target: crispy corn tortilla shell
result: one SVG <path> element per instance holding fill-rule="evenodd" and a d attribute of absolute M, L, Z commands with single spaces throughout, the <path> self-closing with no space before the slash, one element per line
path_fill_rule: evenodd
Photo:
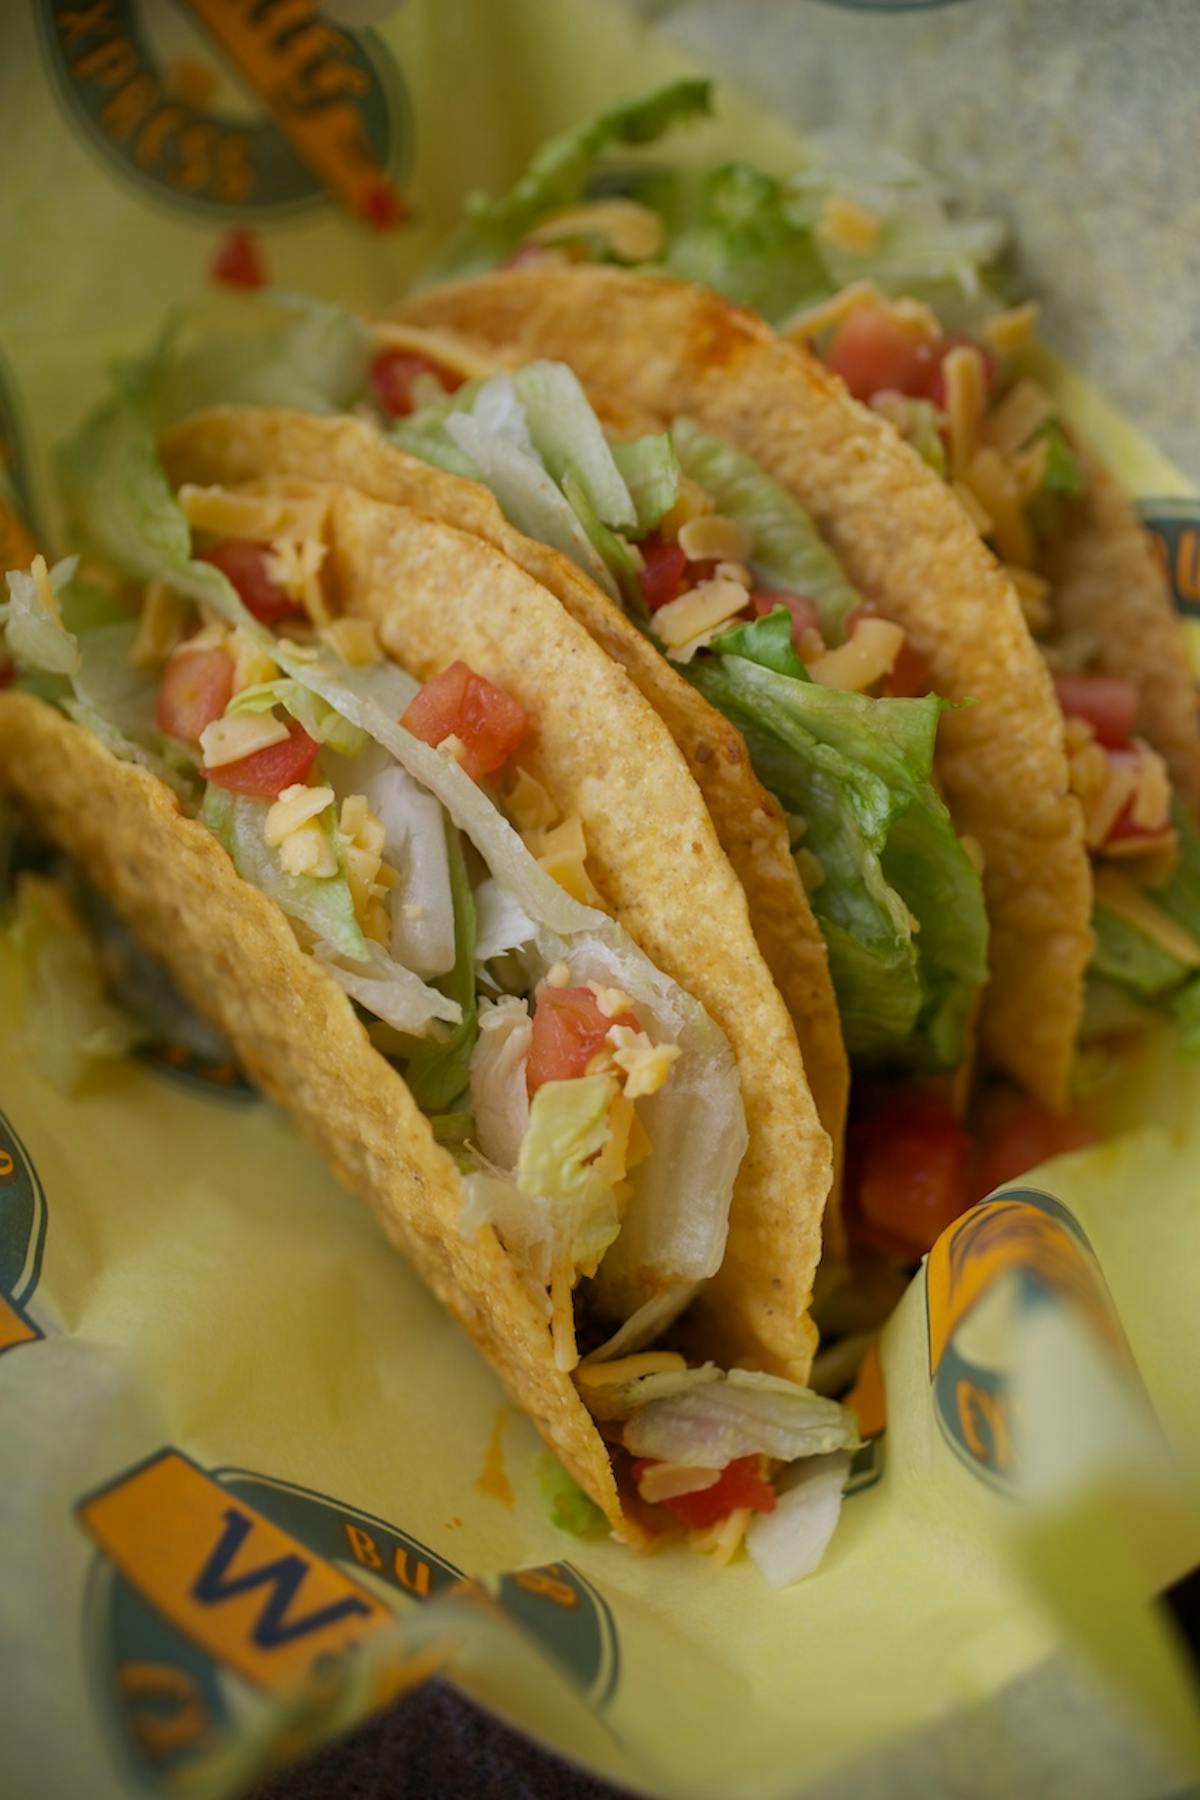
<path fill-rule="evenodd" d="M 364 422 L 273 410 L 221 407 L 169 431 L 160 447 L 170 478 L 208 484 L 305 477 L 344 482 L 366 495 L 469 530 L 509 558 L 568 612 L 625 672 L 666 725 L 702 794 L 719 842 L 741 883 L 754 937 L 797 1031 L 809 1088 L 828 1137 L 841 1152 L 849 1077 L 825 948 L 790 852 L 780 809 L 754 777 L 741 735 L 689 686 L 620 611 L 568 558 L 512 530 L 488 489 L 436 470 L 397 450 Z M 791 1052 L 776 1057 L 777 1011 L 745 943 L 741 905 L 726 904 L 721 883 L 701 904 L 718 910 L 699 921 L 698 864 L 711 865 L 711 831 L 688 828 L 679 838 L 702 845 L 640 888 L 659 922 L 655 946 L 641 939 L 661 968 L 676 973 L 723 1027 L 738 1056 L 749 1118 L 760 1084 L 785 1112 L 794 1107 L 796 1082 Z M 797 1369 L 807 1355 L 786 1349 L 808 1304 L 801 1276 L 775 1289 L 778 1270 L 766 1230 L 775 1206 L 749 1211 L 744 1232 L 739 1193 L 725 1264 L 710 1289 L 712 1310 L 732 1320 L 747 1314 L 749 1293 L 764 1290 L 762 1324 L 750 1316 L 730 1337 Z M 736 992 L 704 992 L 678 947 L 699 929 L 705 931 L 706 957 L 736 947 L 728 973 Z M 586 820 L 589 846 L 614 869 L 628 857 L 625 815 L 613 807 L 621 838 L 608 853 Z M 663 757 L 659 769 L 671 765 L 671 806 L 699 825 L 693 796 L 685 803 L 675 772 L 677 759 Z M 513 656 L 514 669 L 503 678 L 516 694 L 535 693 L 521 656 Z M 826 1213 L 827 1249 L 840 1251 L 840 1218 L 832 1202 Z M 796 1167 L 793 1204 L 802 1205 L 809 1178 L 806 1161 Z M 816 1251 L 806 1230 L 804 1245 L 788 1263 L 799 1267 Z M 625 692 L 625 684 L 605 679 L 592 692 Z M 686 936 L 659 948 L 657 938 L 673 936 L 674 920 Z M 444 623 L 438 626 L 447 661 L 454 653 Z M 801 1130 L 808 1139 L 808 1114 L 800 1113 Z M 659 911 L 671 895 L 671 917 Z M 566 762 L 554 771 L 561 783 Z"/>
<path fill-rule="evenodd" d="M 180 814 L 174 795 L 156 776 L 114 757 L 91 733 L 31 696 L 0 694 L 0 783 L 25 804 L 33 821 L 78 862 L 152 953 L 161 959 L 190 1003 L 224 1036 L 256 1085 L 288 1113 L 345 1184 L 367 1200 L 388 1238 L 459 1321 L 559 1459 L 626 1539 L 638 1534 L 622 1514 L 607 1450 L 569 1376 L 554 1367 L 546 1317 L 489 1226 L 466 1238 L 456 1228 L 462 1193 L 458 1173 L 396 1072 L 372 1046 L 348 999 L 321 965 L 302 952 L 279 908 L 238 876 L 228 856 L 203 825 Z"/>
<path fill-rule="evenodd" d="M 807 509 L 854 584 L 903 626 L 930 667 L 936 692 L 973 703 L 945 716 L 939 738 L 939 774 L 958 828 L 982 845 L 991 933 L 991 979 L 981 1018 L 982 1043 L 990 1058 L 1048 1106 L 1063 1107 L 1082 1007 L 1084 975 L 1091 952 L 1091 881 L 1080 810 L 1069 792 L 1061 717 L 1047 672 L 1027 631 L 1016 594 L 947 488 L 885 421 L 855 402 L 815 358 L 777 338 L 757 316 L 683 283 L 597 267 L 533 267 L 416 295 L 399 312 L 410 323 L 454 330 L 485 347 L 564 359 L 581 376 L 664 418 L 687 414 L 748 452 Z"/>
<path fill-rule="evenodd" d="M 1168 583 L 1132 506 L 1113 478 L 1076 444 L 1086 468 L 1087 494 L 1070 512 L 1064 532 L 1052 543 L 1047 560 L 1057 626 L 1066 633 L 1084 629 L 1096 638 L 1099 666 L 1107 673 L 1134 681 L 1139 693 L 1138 731 L 1165 756 L 1177 792 L 1193 812 L 1200 813 L 1200 724 L 1196 688 L 1180 623 L 1172 605 Z"/>

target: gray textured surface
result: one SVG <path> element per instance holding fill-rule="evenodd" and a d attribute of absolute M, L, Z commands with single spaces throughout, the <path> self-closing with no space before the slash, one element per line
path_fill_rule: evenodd
<path fill-rule="evenodd" d="M 849 128 L 906 152 L 936 172 L 968 210 L 1004 216 L 1015 228 L 1023 277 L 1042 302 L 1045 336 L 1080 366 L 1192 476 L 1200 481 L 1200 119 L 1195 90 L 1200 67 L 1200 7 L 1195 0 L 965 0 L 904 8 L 879 0 L 641 0 L 642 15 L 713 70 L 762 97 L 777 114 L 801 129 Z"/>

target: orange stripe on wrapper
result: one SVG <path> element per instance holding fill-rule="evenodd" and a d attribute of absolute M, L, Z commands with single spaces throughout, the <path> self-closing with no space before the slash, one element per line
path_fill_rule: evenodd
<path fill-rule="evenodd" d="M 35 1341 L 40 1334 L 4 1297 L 0 1295 L 0 1353 L 22 1344 Z"/>
<path fill-rule="evenodd" d="M 228 0 L 186 0 L 186 5 L 205 26 L 267 108 L 277 126 L 325 188 L 354 215 L 379 229 L 389 229 L 407 217 L 408 208 L 370 154 L 359 114 L 349 98 L 363 91 L 363 74 L 342 53 L 349 40 L 323 17 L 311 0 L 284 0 L 284 4 L 256 11 L 231 5 Z"/>
<path fill-rule="evenodd" d="M 388 1608 L 293 1536 L 235 1496 L 176 1451 L 167 1450 L 82 1505 L 80 1522 L 131 1585 L 188 1638 L 261 1689 L 278 1694 L 293 1688 L 309 1674 L 317 1657 L 341 1654 L 393 1621 Z"/>

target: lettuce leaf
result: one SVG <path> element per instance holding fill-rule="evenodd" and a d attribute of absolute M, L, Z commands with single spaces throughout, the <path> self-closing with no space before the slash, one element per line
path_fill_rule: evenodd
<path fill-rule="evenodd" d="M 171 320 L 146 355 L 121 370 L 122 384 L 156 431 L 203 408 L 221 403 L 287 408 L 322 414 L 347 411 L 365 394 L 372 347 L 371 334 L 362 319 L 339 304 L 296 293 L 274 292 L 223 300 L 219 307 L 199 306 Z M 206 330 L 207 314 L 215 314 L 235 329 Z"/>
<path fill-rule="evenodd" d="M 80 659 L 78 641 L 61 619 L 44 599 L 38 582 L 32 573 L 20 570 L 9 570 L 6 575 L 9 599 L 0 605 L 0 619 L 6 651 L 20 668 L 29 668 L 53 675 L 73 676 L 78 671 Z M 79 557 L 71 557 L 55 564 L 48 572 L 49 584 L 56 603 L 75 573 Z"/>
<path fill-rule="evenodd" d="M 112 1001 L 107 993 L 96 948 L 58 882 L 27 874 L 17 878 L 14 910 L 6 929 L 21 969 L 23 988 L 23 1030 L 35 1063 L 50 1082 L 66 1093 L 73 1092 L 98 1064 L 125 1057 L 145 1037 L 142 1028 Z"/>
<path fill-rule="evenodd" d="M 368 946 L 355 917 L 353 902 L 342 866 L 337 874 L 322 878 L 292 875 L 283 869 L 276 851 L 266 844 L 263 830 L 272 801 L 230 792 L 209 782 L 200 816 L 230 855 L 239 874 L 340 955 L 357 964 L 369 961 Z M 314 821 L 337 846 L 336 818 L 332 803 Z"/>
<path fill-rule="evenodd" d="M 469 1089 L 470 1062 L 478 1032 L 477 1003 L 474 962 L 475 948 L 475 910 L 459 833 L 447 820 L 445 826 L 455 930 L 455 965 L 449 974 L 434 985 L 461 1008 L 462 1019 L 445 1042 L 418 1046 L 405 1063 L 405 1079 L 419 1106 L 428 1113 L 444 1113 L 453 1110 Z"/>
<path fill-rule="evenodd" d="M 531 442 L 547 472 L 561 485 L 568 470 L 574 475 L 596 515 L 612 529 L 632 530 L 637 524 L 636 509 L 598 419 L 576 375 L 566 364 L 542 359 L 526 364 L 509 379 L 521 402 Z"/>
<path fill-rule="evenodd" d="M 1091 966 L 1097 973 L 1146 999 L 1154 999 L 1179 986 L 1188 973 L 1187 966 L 1128 922 L 1097 901 L 1094 907 L 1092 921 L 1096 942 Z"/>
<path fill-rule="evenodd" d="M 718 511 L 746 528 L 752 543 L 750 563 L 760 587 L 807 596 L 817 605 L 823 638 L 831 645 L 842 642 L 846 617 L 860 604 L 860 597 L 847 580 L 834 554 L 825 546 L 810 518 L 792 497 L 768 477 L 751 457 L 720 439 L 707 434 L 691 420 L 680 418 L 672 424 L 672 435 L 682 470 L 710 494 Z"/>
<path fill-rule="evenodd" d="M 636 515 L 636 534 L 639 539 L 654 530 L 677 501 L 679 489 L 680 464 L 670 432 L 647 435 L 612 446 L 612 455 L 634 504 Z"/>
<path fill-rule="evenodd" d="M 344 757 L 355 758 L 362 756 L 370 743 L 369 735 L 346 719 L 327 702 L 304 688 L 290 676 L 243 688 L 233 696 L 226 708 L 226 716 L 268 712 L 278 705 L 290 714 L 315 741 Z"/>
<path fill-rule="evenodd" d="M 532 1097 L 529 1123 L 521 1144 L 517 1167 L 517 1183 L 523 1192 L 564 1202 L 581 1197 L 594 1177 L 589 1165 L 609 1138 L 608 1110 L 617 1092 L 616 1082 L 610 1075 L 593 1075 L 570 1080 L 543 1081 Z"/>
<path fill-rule="evenodd" d="M 744 733 L 757 774 L 786 810 L 805 821 L 803 843 L 819 860 L 825 876 L 810 897 L 827 943 L 848 1051 L 860 1063 L 900 1063 L 916 1067 L 952 1067 L 960 1059 L 972 997 L 986 975 L 986 924 L 980 882 L 930 781 L 940 701 L 933 695 L 920 700 L 873 700 L 781 674 L 772 664 L 782 650 L 782 623 L 776 625 L 765 663 L 751 659 L 762 644 L 770 619 L 717 640 L 712 658 L 699 659 L 687 672 L 700 691 Z M 732 638 L 746 654 L 722 653 Z"/>
<path fill-rule="evenodd" d="M 538 1481 L 546 1511 L 552 1523 L 560 1529 L 582 1539 L 600 1538 L 608 1534 L 609 1527 L 603 1513 L 553 1456 L 543 1452 L 537 1459 Z"/>
<path fill-rule="evenodd" d="M 810 226 L 793 211 L 786 183 L 746 163 L 734 160 L 702 174 L 686 172 L 637 194 L 664 214 L 669 232 L 663 262 L 672 274 L 715 290 L 737 303 L 750 306 L 774 322 L 831 288 L 829 275 Z"/>
<path fill-rule="evenodd" d="M 467 198 L 468 223 L 423 275 L 423 285 L 486 271 L 514 249 L 530 226 L 549 211 L 560 209 L 579 198 L 603 153 L 611 147 L 651 143 L 675 125 L 707 116 L 711 110 L 711 81 L 686 77 L 663 86 L 642 97 L 616 105 L 581 127 L 575 127 L 543 144 L 508 196 L 494 199 L 476 191 Z"/>

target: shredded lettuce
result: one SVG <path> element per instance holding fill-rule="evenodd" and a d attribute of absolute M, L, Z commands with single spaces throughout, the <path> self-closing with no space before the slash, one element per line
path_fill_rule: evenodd
<path fill-rule="evenodd" d="M 974 993 L 986 977 L 987 929 L 979 878 L 954 832 L 948 813 L 931 784 L 933 750 L 942 702 L 932 696 L 917 700 L 873 700 L 781 674 L 782 621 L 776 616 L 717 638 L 711 658 L 699 659 L 688 671 L 696 687 L 744 733 L 758 775 L 788 813 L 804 820 L 803 847 L 815 855 L 825 875 L 810 897 L 827 943 L 848 1052 L 859 1061 L 950 1068 L 960 1060 Z"/>
<path fill-rule="evenodd" d="M 739 1457 L 761 1453 L 785 1462 L 857 1446 L 857 1422 L 852 1411 L 795 1383 L 769 1374 L 736 1369 L 725 1373 L 710 1365 L 673 1374 L 641 1377 L 628 1384 L 618 1404 L 625 1422 L 621 1440 L 633 1454 L 700 1467 L 722 1468 Z"/>
<path fill-rule="evenodd" d="M 6 576 L 9 600 L 0 605 L 0 623 L 3 627 L 6 651 L 20 668 L 27 667 L 54 675 L 72 676 L 78 671 L 80 658 L 77 638 L 64 625 L 61 618 L 46 601 L 33 574 L 19 570 L 9 570 Z M 79 557 L 71 557 L 54 565 L 48 572 L 49 585 L 56 601 L 75 573 Z"/>
<path fill-rule="evenodd" d="M 831 287 L 829 276 L 810 226 L 796 214 L 786 183 L 739 160 L 705 172 L 686 171 L 652 181 L 636 197 L 660 210 L 667 224 L 668 239 L 663 260 L 670 273 L 719 292 L 736 303 L 748 305 L 774 322 Z"/>
<path fill-rule="evenodd" d="M 618 1089 L 614 1078 L 605 1074 L 541 1083 L 531 1101 L 529 1125 L 522 1139 L 517 1167 L 517 1183 L 523 1192 L 557 1201 L 569 1201 L 581 1198 L 595 1178 L 588 1164 L 600 1153 L 611 1132 L 607 1114 Z"/>
<path fill-rule="evenodd" d="M 609 1527 L 603 1513 L 553 1456 L 543 1452 L 537 1459 L 538 1482 L 549 1518 L 556 1527 L 582 1539 L 592 1539 L 607 1535 Z"/>
<path fill-rule="evenodd" d="M 206 307 L 172 319 L 146 355 L 121 370 L 125 391 L 138 402 L 155 431 L 202 408 L 219 404 L 243 404 L 324 413 L 347 411 L 364 395 L 373 341 L 362 319 L 335 303 L 296 293 L 274 292 L 222 300 L 218 315 L 235 329 L 207 331 Z"/>
<path fill-rule="evenodd" d="M 495 200 L 477 192 L 467 198 L 468 223 L 422 278 L 428 284 L 482 272 L 514 249 L 528 228 L 547 212 L 564 207 L 580 197 L 601 156 L 610 147 L 653 143 L 674 125 L 706 116 L 711 111 L 711 83 L 705 79 L 685 78 L 609 109 L 582 127 L 576 127 L 542 145 L 509 195 Z"/>
<path fill-rule="evenodd" d="M 509 378 L 522 404 L 531 443 L 545 469 L 561 486 L 568 471 L 574 476 L 592 509 L 602 522 L 613 529 L 632 530 L 637 524 L 636 509 L 601 426 L 576 375 L 565 363 L 540 360 L 525 365 Z"/>
<path fill-rule="evenodd" d="M 777 1502 L 772 1513 L 754 1515 L 747 1530 L 745 1549 L 771 1587 L 778 1588 L 788 1586 L 814 1572 L 821 1562 L 837 1524 L 851 1459 L 845 1451 L 805 1459 L 784 1472 L 776 1484 Z"/>
<path fill-rule="evenodd" d="M 612 446 L 612 455 L 632 499 L 636 514 L 636 535 L 639 539 L 655 529 L 678 499 L 680 468 L 679 460 L 670 432 L 645 436 Z"/>
<path fill-rule="evenodd" d="M 441 1113 L 454 1108 L 468 1090 L 471 1057 L 478 1030 L 474 961 L 475 941 L 475 911 L 459 833 L 447 820 L 444 824 L 454 922 L 455 958 L 452 970 L 438 984 L 447 998 L 461 1010 L 461 1019 L 445 1042 L 419 1046 L 405 1063 L 405 1079 L 418 1105 L 428 1113 Z"/>
<path fill-rule="evenodd" d="M 472 414 L 464 412 L 449 415 L 443 428 L 457 448 L 470 458 L 483 482 L 491 489 L 509 521 L 524 533 L 564 553 L 614 598 L 618 595 L 612 575 L 567 499 L 530 447 L 526 448 L 514 434 L 504 435 L 488 427 Z M 497 376 L 487 386 L 510 381 L 509 377 Z"/>
<path fill-rule="evenodd" d="M 33 1059 L 46 1078 L 64 1092 L 71 1093 L 97 1065 L 127 1056 L 146 1034 L 107 994 L 97 950 L 60 885 L 51 879 L 25 874 L 17 879 L 14 909 L 6 931 L 18 957 L 23 983 L 23 1028 Z"/>
<path fill-rule="evenodd" d="M 753 459 L 725 441 L 705 433 L 693 421 L 680 418 L 672 424 L 672 436 L 683 472 L 700 484 L 713 499 L 718 512 L 744 526 L 752 542 L 750 564 L 760 587 L 806 596 L 817 605 L 823 638 L 830 644 L 842 642 L 846 617 L 860 604 L 860 597 L 846 578 L 836 557 L 823 543 L 813 523 L 797 501 L 763 472 Z"/>
<path fill-rule="evenodd" d="M 1092 923 L 1096 941 L 1092 967 L 1097 973 L 1147 999 L 1156 998 L 1179 986 L 1188 973 L 1187 966 L 1128 922 L 1097 901 L 1093 911 Z"/>
<path fill-rule="evenodd" d="M 1035 440 L 1044 443 L 1046 451 L 1045 469 L 1040 486 L 1026 503 L 1027 515 L 1038 537 L 1045 539 L 1054 535 L 1064 502 L 1080 497 L 1085 491 L 1086 483 L 1083 468 L 1068 441 L 1061 425 L 1056 419 L 1045 424 Z"/>
<path fill-rule="evenodd" d="M 370 742 L 368 734 L 347 720 L 325 700 L 310 692 L 289 676 L 243 688 L 232 697 L 226 709 L 227 716 L 268 712 L 279 705 L 297 720 L 310 737 L 342 756 L 352 758 L 361 756 Z"/>
<path fill-rule="evenodd" d="M 377 941 L 365 940 L 365 955 L 351 962 L 329 942 L 321 941 L 314 946 L 314 953 L 343 991 L 372 1014 L 399 1033 L 440 1043 L 446 1036 L 433 1022 L 461 1026 L 461 1008 L 456 1001 L 421 981 L 412 971 L 394 961 Z"/>
<path fill-rule="evenodd" d="M 471 1104 L 479 1147 L 486 1160 L 502 1171 L 515 1171 L 530 1115 L 530 1103 L 526 1081 L 526 1068 L 532 1033 L 532 1023 L 526 1002 L 510 996 L 493 1005 L 485 1003 L 480 1012 L 479 1031 L 472 1053 L 469 1072 Z"/>
<path fill-rule="evenodd" d="M 264 832 L 266 818 L 272 803 L 268 800 L 230 792 L 209 782 L 200 816 L 230 855 L 240 875 L 275 902 L 290 916 L 352 963 L 367 963 L 370 950 L 356 919 L 353 902 L 340 857 L 338 872 L 326 878 L 290 874 L 282 867 L 277 851 L 266 844 Z M 332 804 L 313 821 L 338 849 L 335 809 Z"/>

